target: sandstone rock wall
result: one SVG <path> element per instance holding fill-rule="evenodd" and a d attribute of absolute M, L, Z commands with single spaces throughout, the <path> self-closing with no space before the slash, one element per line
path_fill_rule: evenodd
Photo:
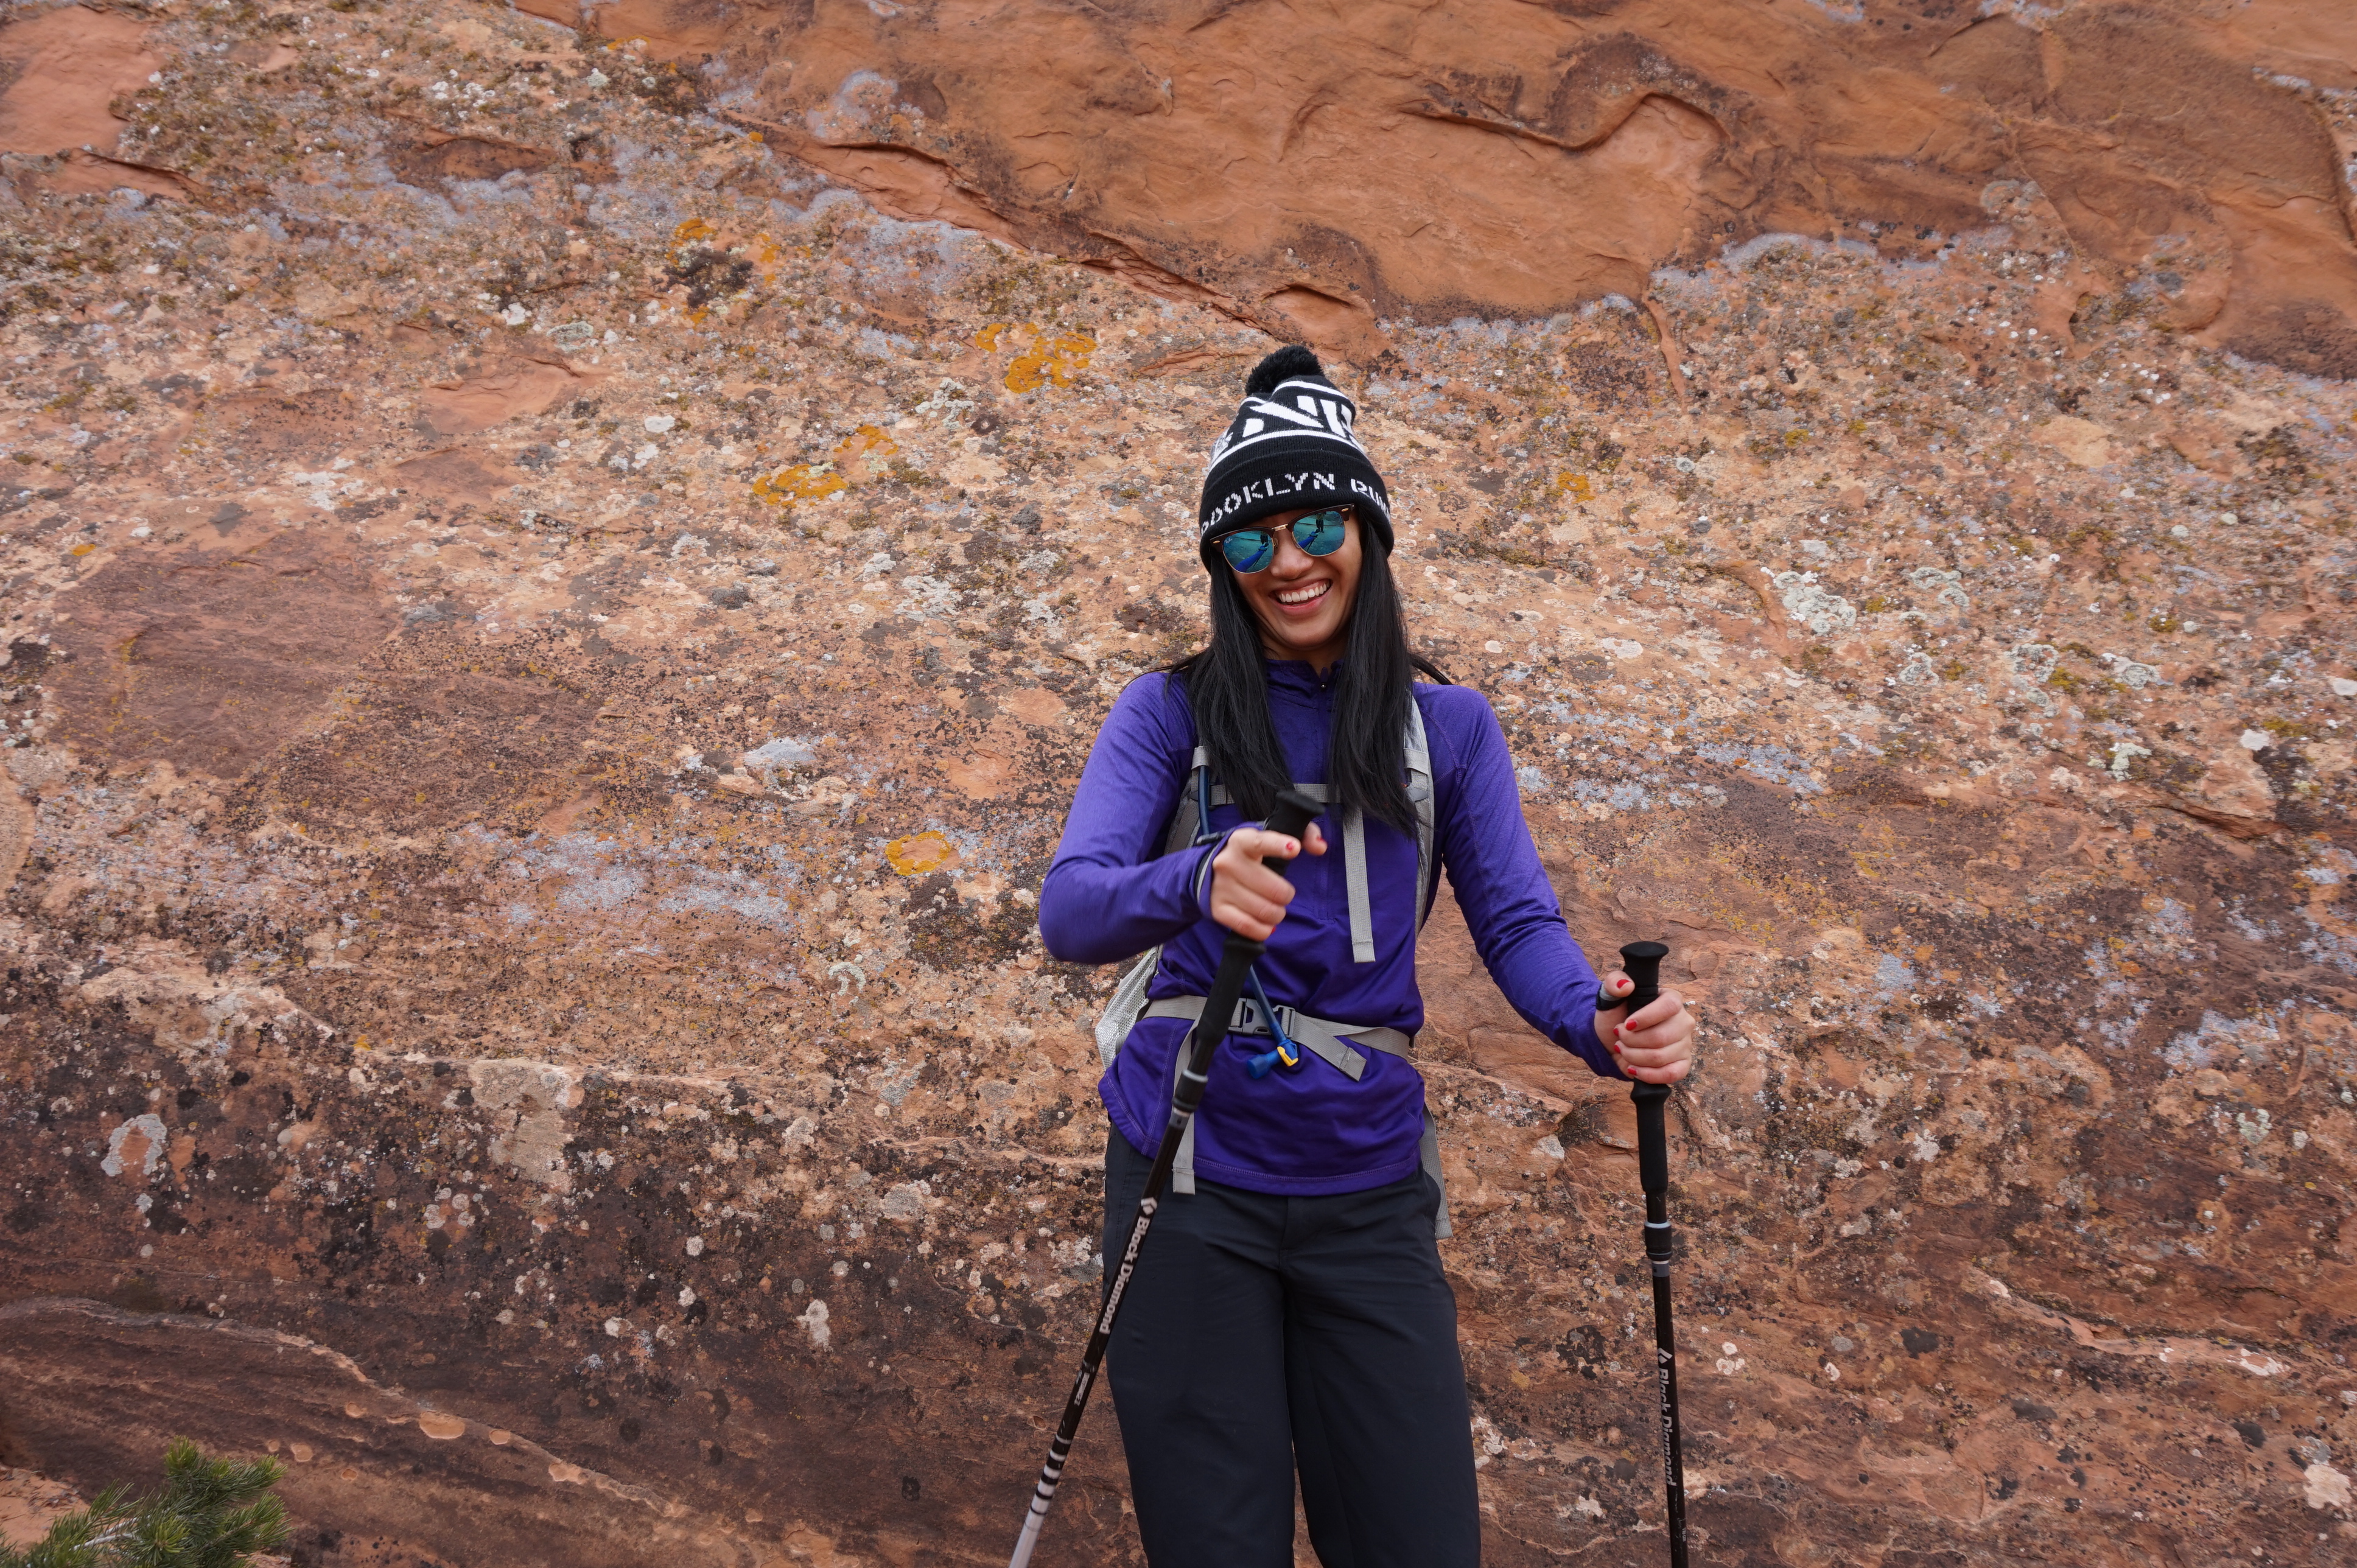
<path fill-rule="evenodd" d="M 1123 682 L 1200 634 L 1190 514 L 1200 462 L 1270 327 L 1340 353 L 1403 514 L 1398 564 L 1420 642 L 1499 708 L 1571 928 L 1594 950 L 1664 936 L 1706 1042 L 1674 1124 L 1698 1559 L 1729 1564 L 2328 1561 L 2349 1551 L 2356 1067 L 2349 478 L 2357 403 L 2336 367 L 2338 10 L 2097 7 L 1941 25 L 1919 11 L 1531 6 L 1449 27 L 1373 8 L 1306 49 L 1299 13 L 599 8 L 587 19 L 361 2 L 351 10 L 20 7 L 0 31 L 0 382 L 5 547 L 0 1460 L 91 1488 L 153 1464 L 167 1434 L 286 1456 L 303 1563 L 980 1563 L 1006 1552 L 1097 1288 L 1093 1015 L 1112 979 L 1045 958 L 1035 895 L 1095 724 Z M 1496 996 L 1445 899 L 1422 957 L 1491 1561 L 1653 1563 L 1661 1552 L 1628 1101 L 1535 1040 Z M 1115 1425 L 1096 1411 L 1043 1548 L 1060 1563 L 1134 1562 Z M 2166 158 L 2136 141 L 2156 57 L 2217 111 Z M 2046 84 L 1957 152 L 2019 73 L 1926 74 L 2022 34 Z M 1287 91 L 1214 116 L 1222 72 L 1290 59 Z M 1363 194 L 1325 250 L 1290 215 L 1335 187 Z M 1332 108 L 1242 134 L 1333 71 Z M 1445 241 L 1400 231 L 1461 190 Z M 1544 200 L 1497 169 L 1544 156 Z"/>
<path fill-rule="evenodd" d="M 1697 262 L 1765 232 L 1796 232 L 1920 257 L 1979 227 L 2010 190 L 2034 183 L 2049 199 L 2076 258 L 2111 287 L 2139 286 L 2169 324 L 2242 355 L 2342 377 L 2357 371 L 2357 257 L 2345 165 L 2357 156 L 2357 14 L 2313 0 L 1974 6 L 1952 0 L 1846 5 L 1801 0 L 1496 0 L 1445 9 L 1381 3 L 1334 13 L 1190 0 L 1123 7 L 819 5 L 718 7 L 662 0 L 530 0 L 523 9 L 642 43 L 653 57 L 699 65 L 726 112 L 899 216 L 944 220 L 1069 254 L 1175 298 L 1204 297 L 1272 329 L 1366 353 L 1395 317 L 1437 323 L 1468 314 L 1543 317 L 1615 290 L 1640 298 L 1654 266 Z"/>

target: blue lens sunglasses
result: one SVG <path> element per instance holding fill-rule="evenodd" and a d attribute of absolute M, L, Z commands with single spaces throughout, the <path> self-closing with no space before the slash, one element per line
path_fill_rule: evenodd
<path fill-rule="evenodd" d="M 1288 524 L 1293 540 L 1304 553 L 1316 558 L 1329 555 L 1340 548 L 1347 536 L 1346 523 L 1354 514 L 1354 509 L 1347 506 L 1308 513 Z M 1264 527 L 1236 531 L 1220 541 L 1221 551 L 1230 566 L 1242 575 L 1256 574 L 1269 567 L 1278 549 L 1274 531 Z"/>

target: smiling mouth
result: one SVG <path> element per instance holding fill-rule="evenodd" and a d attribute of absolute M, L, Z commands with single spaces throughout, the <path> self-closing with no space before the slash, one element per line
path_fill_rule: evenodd
<path fill-rule="evenodd" d="M 1325 580 L 1279 591 L 1274 596 L 1277 603 L 1291 607 L 1298 607 L 1316 602 L 1329 590 L 1331 584 Z"/>

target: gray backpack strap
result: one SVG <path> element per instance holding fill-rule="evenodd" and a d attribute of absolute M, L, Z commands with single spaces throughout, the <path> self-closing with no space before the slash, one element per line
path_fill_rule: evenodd
<path fill-rule="evenodd" d="M 1376 961 L 1368 877 L 1363 812 L 1352 806 L 1340 814 L 1352 957 L 1354 963 L 1371 963 Z"/>
<path fill-rule="evenodd" d="M 1435 1240 L 1448 1238 L 1453 1233 L 1448 1213 L 1444 1175 L 1441 1165 L 1436 1124 L 1427 1107 L 1425 1112 L 1423 1131 L 1420 1141 L 1421 1167 L 1433 1180 L 1439 1193 L 1440 1202 L 1435 1217 Z"/>
<path fill-rule="evenodd" d="M 1109 1069 L 1146 1005 L 1146 993 L 1157 969 L 1161 947 L 1151 949 L 1122 977 L 1093 1030 L 1102 1062 Z"/>
<path fill-rule="evenodd" d="M 1417 890 L 1413 919 L 1418 929 L 1429 913 L 1435 884 L 1434 846 L 1435 789 L 1427 741 L 1421 713 L 1411 693 L 1410 710 L 1403 738 L 1408 796 L 1415 810 L 1417 822 Z M 1353 809 L 1343 813 L 1340 827 L 1353 962 L 1368 964 L 1376 961 L 1362 811 Z"/>
<path fill-rule="evenodd" d="M 1434 856 L 1436 788 L 1424 722 L 1412 691 L 1408 721 L 1404 738 L 1406 770 L 1409 774 L 1408 794 L 1417 817 L 1418 883 L 1415 921 L 1419 929 L 1430 911 L 1436 886 L 1436 868 Z"/>
<path fill-rule="evenodd" d="M 1189 766 L 1189 779 L 1188 784 L 1182 784 L 1180 800 L 1166 841 L 1164 854 L 1173 854 L 1191 843 L 1199 832 L 1198 791 L 1194 785 L 1209 766 L 1206 749 L 1199 745 L 1194 750 Z"/>
<path fill-rule="evenodd" d="M 1420 710 L 1411 693 L 1410 711 L 1403 739 L 1409 797 L 1416 811 L 1418 861 L 1416 904 L 1412 918 L 1418 929 L 1428 914 L 1435 883 L 1433 858 L 1435 790 L 1427 742 Z M 1352 962 L 1376 962 L 1363 813 L 1354 808 L 1341 812 L 1338 826 L 1341 840 Z M 1166 853 L 1173 853 L 1196 836 L 1199 810 L 1195 793 L 1189 791 L 1179 804 Z M 1190 765 L 1199 786 L 1209 765 L 1206 748 L 1197 746 Z M 1326 786 L 1295 783 L 1294 788 L 1324 803 L 1329 798 Z M 1228 802 L 1225 788 L 1215 787 L 1207 792 L 1215 804 Z"/>
<path fill-rule="evenodd" d="M 1437 884 L 1435 848 L 1436 787 L 1425 725 L 1412 689 L 1407 725 L 1404 738 L 1409 797 L 1417 817 L 1418 883 L 1415 919 L 1419 929 L 1429 914 Z M 1436 1124 L 1427 1105 L 1420 1144 L 1421 1165 L 1440 1193 L 1440 1205 L 1435 1219 L 1435 1240 L 1448 1238 L 1452 1233 Z"/>
<path fill-rule="evenodd" d="M 1192 1116 L 1188 1119 L 1172 1166 L 1171 1186 L 1173 1192 L 1193 1196 L 1197 1190 L 1194 1158 L 1197 1126 L 1200 1116 Z M 1181 1048 L 1174 1052 L 1174 1094 L 1178 1078 L 1183 1076 L 1189 1055 L 1182 1041 Z"/>
<path fill-rule="evenodd" d="M 1190 1118 L 1175 1155 L 1170 1178 L 1172 1191 L 1191 1196 L 1197 1191 L 1194 1163 L 1195 1130 L 1198 1118 Z M 1145 1010 L 1155 1016 L 1178 1017 L 1191 1021 L 1199 1019 L 1208 999 L 1200 995 L 1183 995 L 1157 1001 Z M 1178 1077 L 1184 1072 L 1189 1052 L 1183 1047 L 1174 1053 L 1174 1091 Z"/>
<path fill-rule="evenodd" d="M 1347 810 L 1340 814 L 1339 829 L 1340 833 L 1353 962 L 1368 963 L 1375 961 L 1363 816 L 1357 809 Z M 1292 789 L 1323 804 L 1330 800 L 1328 785 L 1296 782 Z"/>

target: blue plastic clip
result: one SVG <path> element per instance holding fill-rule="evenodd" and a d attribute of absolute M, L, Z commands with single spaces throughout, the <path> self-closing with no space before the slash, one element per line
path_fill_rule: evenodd
<path fill-rule="evenodd" d="M 1256 1080 L 1265 1077 L 1279 1065 L 1289 1071 L 1298 1071 L 1303 1064 L 1299 1047 L 1286 1035 L 1255 972 L 1247 976 L 1253 998 L 1257 1004 L 1276 1044 L 1275 1049 L 1251 1058 L 1247 1064 L 1248 1076 Z"/>

